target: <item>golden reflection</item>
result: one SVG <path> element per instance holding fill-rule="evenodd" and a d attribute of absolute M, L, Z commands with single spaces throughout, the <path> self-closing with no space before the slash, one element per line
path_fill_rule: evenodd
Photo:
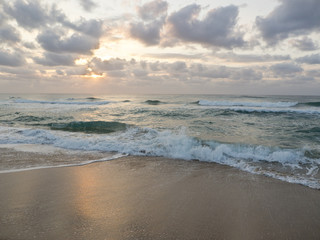
<path fill-rule="evenodd" d="M 95 218 L 99 212 L 98 213 L 99 208 L 97 207 L 99 204 L 96 197 L 97 195 L 97 189 L 99 188 L 98 184 L 99 184 L 93 171 L 89 168 L 87 168 L 86 171 L 76 171 L 75 178 L 75 184 L 77 185 L 76 192 L 77 190 L 76 196 L 77 196 L 74 200 L 74 206 L 76 206 L 78 212 L 86 217 L 91 218 Z"/>

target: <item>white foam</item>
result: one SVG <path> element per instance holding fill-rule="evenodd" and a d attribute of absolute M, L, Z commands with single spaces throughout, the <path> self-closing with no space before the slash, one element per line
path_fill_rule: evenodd
<path fill-rule="evenodd" d="M 37 100 L 19 99 L 15 99 L 14 102 L 17 103 L 37 104 L 53 104 L 70 105 L 104 105 L 112 103 L 111 101 L 72 101 L 72 99 L 69 99 L 69 101 L 43 101 Z"/>
<path fill-rule="evenodd" d="M 99 134 L 99 135 L 48 130 L 4 127 L 0 127 L 0 144 L 8 143 L 19 144 L 47 144 L 51 146 L 68 149 L 88 151 L 94 151 L 117 152 L 122 154 L 126 154 L 146 156 L 159 156 L 171 158 L 176 158 L 188 160 L 197 159 L 201 161 L 214 162 L 231 166 L 247 171 L 255 173 L 273 176 L 284 179 L 283 175 L 290 174 L 298 170 L 302 173 L 295 176 L 294 180 L 290 177 L 290 181 L 295 181 L 308 186 L 315 186 L 314 184 L 304 183 L 312 180 L 313 175 L 310 169 L 314 172 L 318 171 L 320 159 L 310 159 L 304 155 L 304 149 L 283 149 L 264 146 L 259 146 L 240 144 L 225 144 L 212 141 L 203 142 L 195 138 L 190 137 L 186 135 L 183 129 L 176 132 L 168 131 L 159 131 L 148 128 L 130 128 L 124 132 L 109 134 Z M 276 173 L 280 170 L 274 168 L 274 162 L 278 166 L 283 166 L 283 172 Z M 320 188 L 319 181 L 316 188 Z M 285 170 L 287 168 L 291 169 L 291 171 Z"/>
<path fill-rule="evenodd" d="M 223 108 L 223 109 L 227 109 L 238 112 L 249 112 L 270 113 L 288 113 L 307 114 L 320 114 L 320 110 L 319 110 L 312 108 L 305 109 L 293 108 L 283 108 L 279 109 L 275 108 L 255 108 L 251 107 L 251 108 L 240 107 L 236 108 L 232 107 Z"/>
<path fill-rule="evenodd" d="M 197 103 L 200 105 L 205 106 L 224 106 L 228 107 L 233 106 L 254 107 L 274 108 L 286 108 L 295 106 L 299 103 L 297 102 L 244 102 L 224 101 L 215 101 L 201 100 Z"/>
<path fill-rule="evenodd" d="M 53 168 L 68 167 L 78 166 L 82 166 L 98 162 L 103 162 L 113 160 L 127 156 L 126 154 L 118 154 L 118 153 L 114 155 L 113 156 L 99 159 L 81 162 L 82 163 L 68 164 L 53 165 L 43 166 L 31 167 L 15 169 L 4 170 L 0 170 L 0 174 L 3 173 L 8 173 L 25 171 L 41 169 Z"/>

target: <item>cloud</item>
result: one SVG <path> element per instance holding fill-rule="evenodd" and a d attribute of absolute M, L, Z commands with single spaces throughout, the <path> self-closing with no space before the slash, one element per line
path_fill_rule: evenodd
<path fill-rule="evenodd" d="M 231 5 L 226 7 L 222 7 L 210 10 L 207 14 L 204 19 L 200 20 L 198 18 L 201 9 L 199 5 L 193 4 L 187 6 L 172 14 L 168 19 L 168 21 L 171 26 L 171 34 L 175 37 L 183 41 L 188 42 L 199 43 L 208 46 L 213 46 L 226 48 L 239 47 L 244 45 L 245 43 L 242 37 L 243 34 L 237 31 L 236 28 L 238 13 L 238 7 Z"/>
<path fill-rule="evenodd" d="M 160 16 L 162 16 L 166 14 L 168 6 L 168 3 L 165 1 L 159 0 L 156 0 L 152 1 L 143 5 L 143 6 L 138 7 L 138 13 L 140 17 L 144 20 L 152 20 Z"/>
<path fill-rule="evenodd" d="M 190 74 L 191 76 L 196 77 L 206 78 L 213 79 L 222 79 L 233 80 L 240 81 L 238 80 L 244 81 L 261 80 L 262 78 L 262 73 L 259 71 L 252 69 L 244 68 L 238 67 L 240 68 L 221 66 L 210 65 L 198 64 L 194 64 L 189 67 Z"/>
<path fill-rule="evenodd" d="M 100 71 L 114 71 L 123 70 L 126 65 L 129 65 L 129 61 L 128 63 L 126 60 L 118 58 L 114 58 L 109 60 L 103 60 L 103 61 L 99 58 L 94 58 L 91 63 L 92 64 L 94 65 L 94 68 L 96 68 Z"/>
<path fill-rule="evenodd" d="M 129 31 L 131 37 L 136 39 L 149 46 L 159 44 L 160 40 L 160 33 L 165 23 L 168 5 L 167 1 L 157 0 L 153 1 L 145 4 L 137 8 L 138 14 L 142 20 L 142 21 L 135 22 L 130 24 Z"/>
<path fill-rule="evenodd" d="M 296 59 L 296 61 L 300 63 L 313 64 L 320 64 L 320 54 L 313 54 L 311 55 L 310 55 L 302 57 Z"/>
<path fill-rule="evenodd" d="M 285 39 L 291 36 L 298 35 L 303 35 L 308 33 L 312 31 L 320 31 L 320 0 L 280 0 L 281 4 L 274 9 L 268 16 L 264 17 L 256 17 L 256 24 L 261 32 L 264 40 L 270 44 L 274 44 L 281 40 Z"/>
<path fill-rule="evenodd" d="M 92 37 L 98 38 L 102 35 L 103 31 L 103 23 L 101 20 L 93 19 L 88 20 L 82 19 L 76 22 L 72 22 L 59 10 L 55 9 L 52 11 L 53 17 L 57 20 L 55 21 L 60 22 L 63 26 L 74 30 L 83 33 Z"/>
<path fill-rule="evenodd" d="M 58 54 L 47 52 L 46 52 L 42 58 L 40 58 L 36 57 L 32 59 L 37 63 L 46 66 L 61 66 L 59 65 L 66 66 L 70 66 L 74 65 L 74 63 L 75 57 L 71 55 Z"/>
<path fill-rule="evenodd" d="M 0 36 L 1 42 L 19 42 L 20 40 L 20 35 L 18 31 L 16 29 L 9 25 L 5 25 L 0 27 Z"/>
<path fill-rule="evenodd" d="M 78 32 L 83 33 L 92 37 L 99 38 L 102 34 L 103 21 L 95 19 L 86 20 L 82 18 L 78 21 L 70 21 L 63 11 L 54 4 L 50 7 L 41 5 L 38 0 L 31 1 L 31 0 L 26 1 L 15 1 L 14 3 L 6 5 L 4 8 L 5 12 L 16 20 L 19 25 L 29 30 L 34 29 L 39 29 L 45 27 L 56 25 L 62 26 L 66 28 L 72 29 Z M 85 2 L 91 6 L 93 2 L 90 0 L 85 0 L 81 2 Z"/>
<path fill-rule="evenodd" d="M 18 67 L 24 65 L 26 62 L 24 58 L 21 54 L 17 52 L 13 53 L 6 51 L 2 49 L 0 49 L 0 65 L 15 67 Z"/>
<path fill-rule="evenodd" d="M 30 29 L 38 28 L 42 25 L 48 22 L 49 18 L 45 11 L 42 8 L 40 2 L 36 0 L 32 1 L 16 1 L 12 4 L 8 4 L 4 5 L 4 9 L 6 13 L 15 19 L 19 25 L 25 28 Z"/>
<path fill-rule="evenodd" d="M 264 54 L 260 55 L 256 54 L 238 54 L 231 52 L 227 52 L 229 53 L 217 53 L 213 55 L 221 59 L 225 59 L 229 62 L 269 62 L 278 61 L 289 60 L 292 58 L 288 55 L 274 55 Z"/>
<path fill-rule="evenodd" d="M 151 54 L 147 54 L 143 55 L 143 57 L 147 57 L 161 59 L 201 59 L 205 58 L 204 54 L 192 54 L 174 53 L 149 53 Z"/>
<path fill-rule="evenodd" d="M 138 22 L 140 23 L 132 23 L 130 26 L 130 33 L 131 37 L 132 37 L 139 40 L 145 44 L 148 45 L 155 45 L 159 43 L 160 39 L 160 32 L 163 26 L 164 22 L 162 21 L 154 21 L 150 23 Z"/>
<path fill-rule="evenodd" d="M 302 69 L 299 65 L 292 63 L 278 63 L 280 64 L 275 64 L 270 67 L 270 70 L 277 76 L 286 76 L 298 73 L 303 71 L 303 67 Z"/>
<path fill-rule="evenodd" d="M 102 35 L 103 31 L 102 26 L 103 28 L 103 22 L 99 20 L 93 19 L 89 20 L 83 20 L 76 24 L 75 28 L 73 29 L 83 33 L 84 33 L 92 37 L 98 38 Z"/>
<path fill-rule="evenodd" d="M 25 45 L 23 46 L 29 49 L 35 49 L 36 47 L 34 43 L 32 42 L 26 42 L 22 45 Z"/>
<path fill-rule="evenodd" d="M 311 38 L 305 37 L 303 39 L 299 39 L 295 40 L 292 41 L 292 46 L 293 46 L 302 51 L 313 51 L 318 49 L 318 46 Z"/>
<path fill-rule="evenodd" d="M 57 32 L 51 29 L 49 29 L 40 33 L 37 38 L 38 41 L 44 49 L 51 52 L 60 53 L 67 52 L 71 53 L 88 54 L 92 54 L 92 50 L 99 48 L 99 40 L 83 34 L 75 33 L 69 37 L 62 38 Z"/>
<path fill-rule="evenodd" d="M 93 8 L 97 7 L 97 5 L 94 1 L 90 0 L 80 0 L 80 3 L 84 10 L 89 11 L 89 12 L 92 11 Z"/>

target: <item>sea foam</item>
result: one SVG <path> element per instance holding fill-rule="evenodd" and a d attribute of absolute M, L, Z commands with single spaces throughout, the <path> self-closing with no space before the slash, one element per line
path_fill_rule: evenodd
<path fill-rule="evenodd" d="M 45 101 L 37 100 L 19 99 L 15 99 L 14 101 L 15 103 L 36 104 L 54 104 L 71 105 L 104 105 L 112 103 L 112 101 L 73 101 L 73 99 L 67 99 L 67 101 Z"/>
<path fill-rule="evenodd" d="M 199 103 L 197 104 L 204 106 L 234 106 L 251 107 L 255 107 L 274 108 L 286 108 L 295 106 L 299 103 L 297 102 L 244 102 L 224 101 L 215 101 L 201 100 L 197 102 Z"/>
<path fill-rule="evenodd" d="M 196 138 L 188 136 L 183 129 L 174 132 L 169 130 L 163 131 L 147 128 L 130 127 L 126 131 L 109 134 L 94 134 L 74 133 L 41 129 L 30 129 L 22 128 L 0 127 L 0 144 L 10 143 L 15 144 L 46 144 L 68 149 L 88 151 L 94 151 L 117 152 L 121 154 L 126 154 L 142 156 L 160 156 L 164 157 L 188 160 L 195 160 L 218 163 L 234 167 L 257 174 L 262 174 L 283 180 L 303 184 L 315 188 L 320 188 L 320 184 L 317 178 L 320 159 L 307 157 L 304 149 L 283 149 L 276 147 L 261 146 L 242 144 L 220 143 L 215 141 L 202 141 Z"/>

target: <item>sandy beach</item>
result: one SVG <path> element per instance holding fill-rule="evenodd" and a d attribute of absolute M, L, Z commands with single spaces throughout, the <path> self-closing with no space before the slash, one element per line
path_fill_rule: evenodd
<path fill-rule="evenodd" d="M 85 166 L 42 169 L 0 174 L 0 239 L 109 239 L 241 239 L 320 239 L 320 191 L 294 184 L 287 183 L 266 177 L 247 173 L 230 167 L 215 164 L 159 158 L 130 156 L 111 161 L 91 164 Z"/>

